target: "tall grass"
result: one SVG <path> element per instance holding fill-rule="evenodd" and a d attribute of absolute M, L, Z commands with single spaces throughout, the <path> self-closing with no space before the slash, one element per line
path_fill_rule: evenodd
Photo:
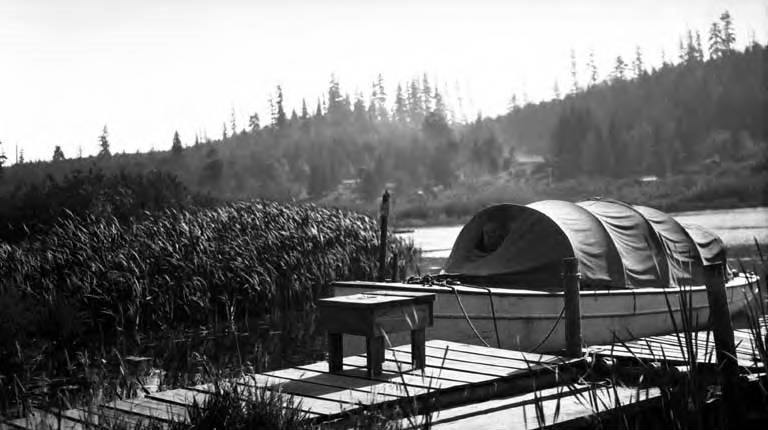
<path fill-rule="evenodd" d="M 229 355 L 241 357 L 238 331 L 249 331 L 248 322 L 265 315 L 278 318 L 283 328 L 299 321 L 289 315 L 304 313 L 310 326 L 314 301 L 332 280 L 371 279 L 375 276 L 378 239 L 376 221 L 363 215 L 308 205 L 286 205 L 262 200 L 207 209 L 167 210 L 126 224 L 111 218 L 65 215 L 47 234 L 16 244 L 0 243 L 0 393 L 0 400 L 17 397 L 12 393 L 42 377 L 50 381 L 77 368 L 81 378 L 102 360 L 132 353 L 137 345 L 166 342 L 168 335 L 188 332 L 225 330 L 233 336 Z M 399 256 L 399 273 L 413 271 L 414 246 L 395 239 L 389 245 Z M 90 357 L 88 366 L 76 366 L 76 351 Z M 263 323 L 268 331 L 275 329 L 270 320 Z M 186 356 L 195 351 L 180 351 Z M 246 364 L 238 360 L 238 369 Z M 175 338 L 167 342 L 177 345 Z"/>

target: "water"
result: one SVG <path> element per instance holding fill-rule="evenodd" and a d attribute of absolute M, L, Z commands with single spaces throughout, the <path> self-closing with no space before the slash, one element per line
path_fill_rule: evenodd
<path fill-rule="evenodd" d="M 768 207 L 757 207 L 755 208 L 727 209 L 672 213 L 673 217 L 683 224 L 696 224 L 711 230 L 719 235 L 729 249 L 729 255 L 735 257 L 745 257 L 756 253 L 754 245 L 755 238 L 764 248 L 764 252 L 768 251 Z M 451 226 L 441 226 L 417 228 L 411 233 L 404 233 L 403 236 L 411 238 L 416 246 L 422 248 L 423 256 L 427 262 L 425 269 L 429 271 L 439 268 L 441 263 L 449 256 L 451 248 L 463 225 L 453 225 Z"/>

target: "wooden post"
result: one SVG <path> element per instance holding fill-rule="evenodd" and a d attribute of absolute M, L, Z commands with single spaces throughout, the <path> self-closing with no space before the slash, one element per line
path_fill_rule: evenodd
<path fill-rule="evenodd" d="M 581 308 L 580 307 L 580 275 L 578 269 L 578 260 L 575 258 L 567 258 L 563 260 L 563 273 L 562 273 L 564 293 L 565 325 L 566 356 L 575 358 L 582 356 Z"/>
<path fill-rule="evenodd" d="M 331 333 L 329 332 L 327 336 L 328 342 L 328 349 L 329 373 L 335 373 L 343 371 L 343 335 L 340 333 Z"/>
<path fill-rule="evenodd" d="M 722 263 L 704 266 L 704 279 L 706 287 L 709 306 L 709 320 L 711 325 L 716 348 L 716 354 L 718 365 L 723 369 L 725 378 L 736 377 L 738 373 L 738 363 L 736 359 L 736 352 L 733 329 L 725 286 L 725 269 Z"/>
<path fill-rule="evenodd" d="M 384 340 L 384 336 L 366 336 L 366 354 L 367 374 L 368 378 L 372 378 L 375 376 L 381 375 L 382 371 L 382 365 L 384 361 L 385 353 Z"/>
<path fill-rule="evenodd" d="M 380 234 L 379 255 L 378 264 L 379 262 L 378 273 L 378 281 L 383 282 L 385 279 L 386 265 L 386 257 L 387 235 L 389 211 L 389 205 L 390 195 L 387 189 L 385 190 L 382 196 L 382 200 L 380 208 Z"/>
<path fill-rule="evenodd" d="M 419 328 L 411 331 L 411 346 L 412 364 L 415 369 L 424 369 L 426 364 L 425 343 L 425 328 Z"/>
<path fill-rule="evenodd" d="M 393 282 L 399 282 L 398 253 L 394 252 L 392 256 L 391 278 Z"/>

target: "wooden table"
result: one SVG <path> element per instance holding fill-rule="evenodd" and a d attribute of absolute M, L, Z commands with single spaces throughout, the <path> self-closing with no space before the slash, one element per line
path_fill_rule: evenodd
<path fill-rule="evenodd" d="M 366 336 L 366 360 L 368 376 L 372 377 L 381 374 L 385 348 L 385 339 L 392 333 L 411 330 L 412 363 L 415 368 L 425 368 L 425 328 L 433 325 L 433 305 L 436 295 L 432 293 L 375 291 L 373 292 L 328 298 L 319 300 L 319 326 L 328 332 L 329 366 L 330 372 L 335 373 L 341 372 L 343 368 L 343 334 Z"/>

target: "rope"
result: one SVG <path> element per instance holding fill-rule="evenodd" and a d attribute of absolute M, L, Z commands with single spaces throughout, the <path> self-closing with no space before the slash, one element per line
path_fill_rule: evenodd
<path fill-rule="evenodd" d="M 532 350 L 531 348 L 531 352 L 536 352 L 549 338 L 554 332 L 556 328 L 561 320 L 565 312 L 565 307 L 564 305 L 557 319 L 546 336 L 545 336 L 543 340 L 538 343 Z"/>
<path fill-rule="evenodd" d="M 466 312 L 455 287 L 451 286 L 448 286 L 453 292 L 456 298 L 460 308 L 468 324 L 474 333 L 477 337 L 484 345 L 484 346 L 489 347 L 489 345 L 482 337 L 476 329 L 471 320 Z"/>
<path fill-rule="evenodd" d="M 487 287 L 481 287 L 488 292 L 493 321 L 495 334 L 498 348 L 502 348 L 500 340 L 500 337 L 497 322 L 494 303 L 491 289 Z"/>

